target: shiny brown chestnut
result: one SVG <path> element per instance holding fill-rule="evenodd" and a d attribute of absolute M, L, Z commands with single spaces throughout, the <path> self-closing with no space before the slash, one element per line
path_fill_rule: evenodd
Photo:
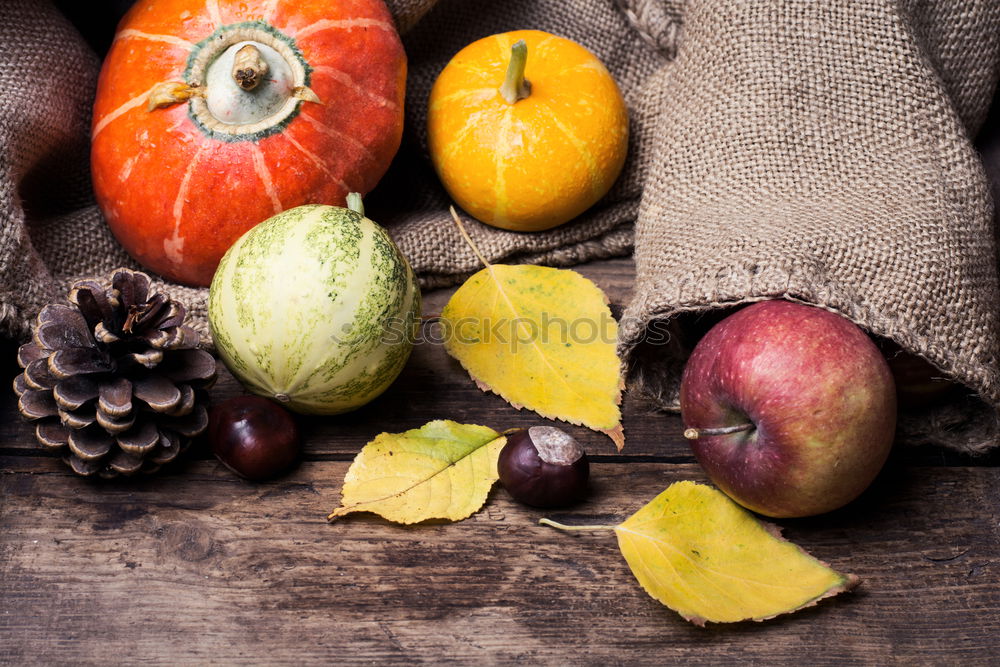
<path fill-rule="evenodd" d="M 522 429 L 507 435 L 507 442 L 501 451 L 498 461 L 498 472 L 501 483 L 514 499 L 524 504 L 544 508 L 566 506 L 583 500 L 588 493 L 589 464 L 586 454 L 572 436 L 557 428 L 546 426 L 535 426 L 527 429 Z"/>
<path fill-rule="evenodd" d="M 209 417 L 208 435 L 212 451 L 221 462 L 236 473 L 251 480 L 261 480 L 277 476 L 291 467 L 298 459 L 301 448 L 299 433 L 295 420 L 287 410 L 270 400 L 259 396 L 240 396 L 227 400 L 211 409 Z"/>

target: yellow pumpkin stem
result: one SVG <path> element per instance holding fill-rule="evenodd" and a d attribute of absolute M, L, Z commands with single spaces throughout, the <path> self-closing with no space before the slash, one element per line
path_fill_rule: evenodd
<path fill-rule="evenodd" d="M 513 104 L 529 96 L 531 92 L 531 83 L 524 78 L 527 56 L 527 46 L 523 39 L 513 43 L 511 50 L 511 59 L 507 69 L 505 79 L 500 89 L 500 94 L 508 104 Z"/>

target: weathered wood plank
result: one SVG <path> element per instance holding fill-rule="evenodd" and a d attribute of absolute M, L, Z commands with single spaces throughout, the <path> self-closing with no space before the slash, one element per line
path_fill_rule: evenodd
<path fill-rule="evenodd" d="M 384 431 L 397 432 L 418 427 L 430 420 L 444 418 L 486 425 L 498 430 L 552 423 L 527 410 L 517 410 L 495 395 L 482 393 L 467 376 L 440 348 L 417 348 L 410 363 L 396 384 L 373 403 L 349 414 L 330 417 L 297 417 L 303 434 L 306 460 L 353 457 L 367 441 Z M 582 427 L 559 423 L 560 427 L 573 434 L 591 455 L 626 460 L 648 460 L 651 456 L 662 462 L 686 463 L 695 461 L 683 436 L 683 426 L 678 415 L 660 410 L 651 402 L 640 396 L 625 394 L 623 417 L 627 439 L 625 450 L 619 454 L 607 437 Z M 45 454 L 35 442 L 33 426 L 18 418 L 14 393 L 0 392 L 0 414 L 9 416 L 0 420 L 0 453 L 40 456 Z M 917 465 L 997 465 L 1000 461 L 1000 449 L 987 457 L 972 458 L 938 448 L 909 446 L 898 442 L 893 457 Z M 219 382 L 211 392 L 211 401 L 218 402 L 243 393 L 243 388 L 219 362 Z M 185 456 L 194 459 L 211 458 L 207 443 L 199 440 Z"/>
<path fill-rule="evenodd" d="M 995 664 L 1000 655 L 994 627 L 1000 615 L 999 471 L 993 468 L 930 468 L 891 466 L 862 501 L 827 517 L 785 522 L 787 536 L 837 568 L 862 576 L 861 591 L 772 622 L 696 629 L 647 596 L 635 583 L 609 534 L 564 534 L 535 524 L 542 513 L 513 504 L 502 489 L 495 489 L 484 512 L 455 525 L 394 526 L 375 517 L 356 516 L 328 526 L 323 517 L 336 503 L 346 461 L 309 461 L 288 477 L 266 485 L 243 482 L 212 461 L 193 462 L 162 478 L 108 485 L 72 477 L 57 460 L 19 456 L 0 458 L 0 609 L 0 663 L 147 660 L 163 664 L 253 661 L 290 664 L 311 660 L 386 663 L 414 661 L 657 664 L 714 664 L 735 660 L 765 664 Z M 675 479 L 704 479 L 696 465 L 607 463 L 594 465 L 595 493 L 585 506 L 553 515 L 565 521 L 593 522 L 623 519 Z"/>

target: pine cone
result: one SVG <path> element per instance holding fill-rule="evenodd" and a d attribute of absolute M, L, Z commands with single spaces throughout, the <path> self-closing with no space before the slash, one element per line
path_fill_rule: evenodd
<path fill-rule="evenodd" d="M 24 370 L 13 382 L 23 417 L 36 421 L 36 438 L 44 446 L 67 454 L 65 461 L 79 474 L 107 477 L 154 471 L 174 459 L 207 427 L 206 390 L 215 381 L 216 367 L 213 355 L 197 348 L 199 333 L 184 325 L 185 307 L 162 294 L 152 293 L 149 276 L 123 268 L 113 272 L 110 291 L 96 281 L 76 282 L 69 294 L 70 304 L 50 304 L 40 310 L 31 341 L 20 347 L 17 361 Z"/>

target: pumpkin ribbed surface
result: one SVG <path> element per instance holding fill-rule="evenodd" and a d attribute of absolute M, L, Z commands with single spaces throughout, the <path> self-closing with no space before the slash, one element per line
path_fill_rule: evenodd
<path fill-rule="evenodd" d="M 628 127 L 627 110 L 616 84 L 602 63 L 587 49 L 567 39 L 537 30 L 521 30 L 490 36 L 466 46 L 447 65 L 436 80 L 430 96 L 428 122 L 429 149 L 436 169 L 449 194 L 471 215 L 494 226 L 519 231 L 536 231 L 562 224 L 589 208 L 608 191 L 622 169 L 627 151 Z M 530 83 L 530 95 L 510 104 L 499 94 L 511 57 L 511 46 L 520 39 L 526 43 L 528 55 L 524 76 Z"/>
<path fill-rule="evenodd" d="M 401 136 L 406 67 L 405 56 L 391 17 L 381 0 L 226 1 L 222 0 L 146 0 L 138 2 L 123 20 L 102 70 L 93 117 L 92 167 L 96 196 L 110 227 L 127 251 L 143 265 L 175 281 L 207 286 L 222 254 L 246 229 L 285 209 L 308 203 L 342 204 L 348 191 L 367 192 L 378 182 L 397 150 Z M 244 43 L 255 43 L 272 66 L 259 89 L 242 93 L 216 65 Z M 149 109 L 163 83 L 186 90 L 175 102 Z"/>

